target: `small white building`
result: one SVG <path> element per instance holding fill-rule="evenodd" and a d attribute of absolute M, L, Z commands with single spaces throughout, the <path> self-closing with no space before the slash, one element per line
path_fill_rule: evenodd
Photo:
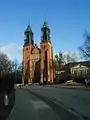
<path fill-rule="evenodd" d="M 81 76 L 85 77 L 87 74 L 88 76 L 88 74 L 90 70 L 90 68 L 81 64 L 79 64 L 75 65 L 75 66 L 70 68 L 71 75 L 72 77 L 75 76 Z"/>

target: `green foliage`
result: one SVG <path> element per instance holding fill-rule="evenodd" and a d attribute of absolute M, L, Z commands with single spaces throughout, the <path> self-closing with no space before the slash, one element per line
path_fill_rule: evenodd
<path fill-rule="evenodd" d="M 55 55 L 56 63 L 60 65 L 64 63 L 64 59 L 63 54 L 62 52 L 58 52 L 60 53 Z"/>

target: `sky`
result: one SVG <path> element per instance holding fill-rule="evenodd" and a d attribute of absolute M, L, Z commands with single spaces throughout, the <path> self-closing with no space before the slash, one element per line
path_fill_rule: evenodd
<path fill-rule="evenodd" d="M 30 24 L 32 29 L 34 33 L 34 37 L 35 43 L 39 44 L 41 40 L 41 28 L 43 24 L 44 21 L 46 20 L 51 30 L 51 39 L 54 51 L 54 52 L 65 51 L 73 52 L 77 51 L 78 46 L 80 46 L 83 44 L 84 40 L 84 35 L 85 31 L 88 31 L 90 34 L 90 0 L 0 0 L 0 50 L 7 54 L 10 58 L 17 59 L 21 59 L 22 55 L 21 56 L 22 51 L 22 47 L 24 43 L 24 32 L 28 24 Z"/>

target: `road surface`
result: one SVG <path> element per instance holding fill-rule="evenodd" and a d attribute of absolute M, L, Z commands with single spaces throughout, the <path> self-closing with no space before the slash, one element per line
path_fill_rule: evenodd
<path fill-rule="evenodd" d="M 40 86 L 36 87 L 36 88 L 32 86 L 28 89 L 31 89 L 29 90 L 41 96 L 48 97 L 53 100 L 57 102 L 61 105 L 69 110 L 72 110 L 70 111 L 74 112 L 79 115 L 83 118 L 87 120 L 90 120 L 90 91 L 89 87 L 87 90 L 84 86 L 84 88 L 80 88 L 80 90 L 78 86 L 77 88 L 75 87 L 74 87 L 75 89 L 74 90 L 72 86 L 72 88 L 70 87 L 65 87 L 67 88 L 63 87 L 65 88 L 59 86 L 59 85 L 55 86 L 50 86 L 52 87 L 46 86 Z"/>
<path fill-rule="evenodd" d="M 16 93 L 15 105 L 14 106 L 7 120 L 67 120 L 71 119 L 76 120 L 89 120 L 90 110 L 90 97 L 88 100 L 87 97 L 89 95 L 90 91 L 80 90 L 64 89 L 56 87 L 45 86 L 41 86 L 35 85 L 36 86 L 25 87 L 21 89 L 17 88 Z M 84 108 L 84 112 L 83 110 Z"/>

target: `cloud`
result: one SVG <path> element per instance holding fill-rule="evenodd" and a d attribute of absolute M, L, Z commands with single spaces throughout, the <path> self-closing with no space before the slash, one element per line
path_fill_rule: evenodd
<path fill-rule="evenodd" d="M 0 46 L 0 52 L 5 53 L 3 54 L 7 54 L 7 56 L 8 56 L 10 60 L 15 60 L 15 59 L 19 61 L 20 63 L 22 60 L 22 46 L 20 46 L 15 43 L 11 43 L 4 45 Z"/>

